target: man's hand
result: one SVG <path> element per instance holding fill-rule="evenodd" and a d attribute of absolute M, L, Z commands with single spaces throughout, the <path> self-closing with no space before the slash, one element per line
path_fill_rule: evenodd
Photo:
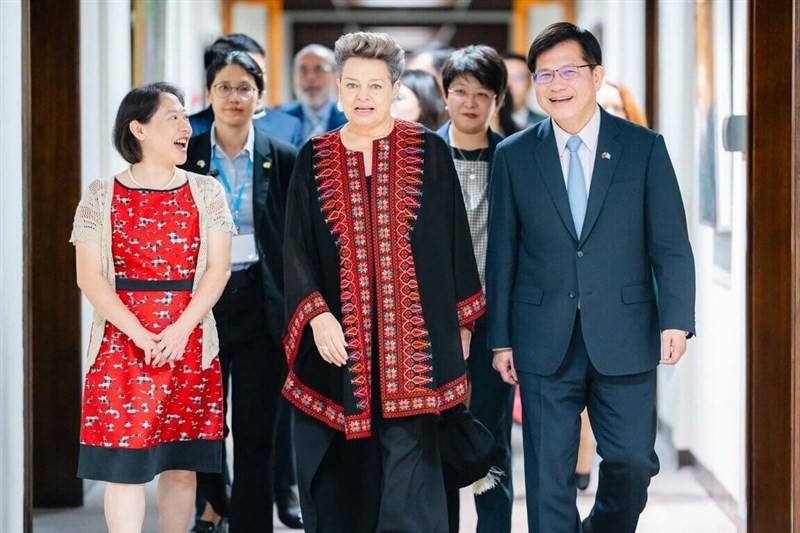
<path fill-rule="evenodd" d="M 686 332 L 681 330 L 669 329 L 661 332 L 661 355 L 660 364 L 669 365 L 673 365 L 677 364 L 686 352 L 687 345 Z"/>
<path fill-rule="evenodd" d="M 516 371 L 514 367 L 512 349 L 494 350 L 492 367 L 499 372 L 502 380 L 506 383 L 512 385 L 516 385 L 518 382 Z"/>

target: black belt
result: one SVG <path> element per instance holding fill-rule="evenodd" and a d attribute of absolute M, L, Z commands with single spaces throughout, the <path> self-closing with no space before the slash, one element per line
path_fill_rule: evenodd
<path fill-rule="evenodd" d="M 193 280 L 141 280 L 135 279 L 117 278 L 115 281 L 115 287 L 117 290 L 140 291 L 168 291 L 172 292 L 183 291 L 191 291 L 193 288 Z"/>

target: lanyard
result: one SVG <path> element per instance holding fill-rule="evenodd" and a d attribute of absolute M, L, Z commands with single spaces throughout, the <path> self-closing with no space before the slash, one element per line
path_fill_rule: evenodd
<path fill-rule="evenodd" d="M 246 183 L 246 180 L 242 180 L 242 183 L 238 186 L 235 196 L 230 183 L 227 177 L 220 159 L 216 155 L 212 155 L 212 159 L 214 167 L 226 192 L 226 195 L 233 215 L 234 223 L 237 229 L 240 227 L 239 214 L 242 198 Z M 253 169 L 253 164 L 252 160 L 248 160 L 244 175 L 251 176 Z"/>

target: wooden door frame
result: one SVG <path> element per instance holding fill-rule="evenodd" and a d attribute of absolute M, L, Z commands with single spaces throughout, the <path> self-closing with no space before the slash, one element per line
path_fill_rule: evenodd
<path fill-rule="evenodd" d="M 800 524 L 798 481 L 800 421 L 800 399 L 796 391 L 800 383 L 798 309 L 798 292 L 800 273 L 797 251 L 800 240 L 797 217 L 798 207 L 798 95 L 798 13 L 791 0 L 749 0 L 749 88 L 748 101 L 749 133 L 747 159 L 748 171 L 747 339 L 747 531 L 753 533 L 794 531 Z"/>

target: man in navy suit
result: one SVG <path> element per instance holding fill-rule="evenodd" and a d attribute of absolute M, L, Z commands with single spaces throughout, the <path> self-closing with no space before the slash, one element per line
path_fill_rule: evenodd
<path fill-rule="evenodd" d="M 253 119 L 255 128 L 269 137 L 292 145 L 298 148 L 304 143 L 302 124 L 297 118 L 277 110 L 268 109 L 262 100 L 260 108 L 256 110 Z M 206 71 L 213 62 L 220 57 L 224 57 L 232 51 L 242 51 L 248 53 L 261 68 L 265 85 L 267 87 L 266 55 L 264 49 L 252 38 L 243 34 L 229 34 L 219 38 L 207 48 L 204 54 L 204 67 Z M 192 128 L 192 136 L 198 136 L 208 132 L 214 120 L 214 116 L 211 106 L 194 114 L 189 117 Z"/>
<path fill-rule="evenodd" d="M 303 139 L 306 140 L 316 135 L 330 131 L 343 125 L 347 120 L 343 113 L 337 107 L 335 68 L 336 63 L 333 51 L 319 44 L 310 44 L 301 49 L 294 57 L 293 75 L 294 91 L 297 100 L 281 106 L 279 110 L 300 120 L 302 124 Z"/>
<path fill-rule="evenodd" d="M 654 446 L 656 431 L 656 366 L 677 363 L 686 351 L 686 339 L 694 334 L 695 271 L 678 184 L 662 136 L 604 112 L 595 101 L 604 76 L 599 43 L 591 33 L 568 23 L 553 23 L 533 41 L 527 58 L 540 107 L 551 117 L 499 144 L 493 167 L 487 262 L 488 344 L 494 350 L 493 365 L 506 382 L 521 384 L 526 484 L 529 531 L 540 533 L 633 533 L 646 502 L 649 481 L 660 469 Z M 596 502 L 589 516 L 581 523 L 576 506 L 575 470 L 580 430 L 580 412 L 587 406 L 602 461 Z"/>

